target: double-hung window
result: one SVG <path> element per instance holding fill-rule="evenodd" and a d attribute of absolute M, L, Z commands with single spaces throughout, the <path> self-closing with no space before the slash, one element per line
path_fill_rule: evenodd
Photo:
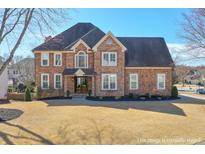
<path fill-rule="evenodd" d="M 102 52 L 102 66 L 117 66 L 117 53 L 115 52 Z"/>
<path fill-rule="evenodd" d="M 131 90 L 138 89 L 138 74 L 130 74 L 130 88 Z"/>
<path fill-rule="evenodd" d="M 61 66 L 62 64 L 62 54 L 60 53 L 55 53 L 54 56 L 54 66 Z"/>
<path fill-rule="evenodd" d="M 116 74 L 102 74 L 102 90 L 117 90 L 117 78 Z"/>
<path fill-rule="evenodd" d="M 165 74 L 157 74 L 157 89 L 160 89 L 161 90 L 165 89 Z"/>
<path fill-rule="evenodd" d="M 75 55 L 75 64 L 76 68 L 87 68 L 88 66 L 88 56 L 84 51 L 80 51 L 79 53 Z"/>
<path fill-rule="evenodd" d="M 44 89 L 48 89 L 49 87 L 49 74 L 41 74 L 41 88 Z"/>
<path fill-rule="evenodd" d="M 41 66 L 49 66 L 49 53 L 42 53 L 41 56 Z"/>
<path fill-rule="evenodd" d="M 54 88 L 57 89 L 61 89 L 62 87 L 62 75 L 60 74 L 54 74 Z"/>

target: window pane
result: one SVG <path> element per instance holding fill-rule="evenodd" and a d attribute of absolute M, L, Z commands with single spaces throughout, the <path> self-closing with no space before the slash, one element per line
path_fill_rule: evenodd
<path fill-rule="evenodd" d="M 61 55 L 59 54 L 54 55 L 56 56 L 55 58 L 56 62 L 55 60 L 55 65 L 61 65 Z"/>
<path fill-rule="evenodd" d="M 158 77 L 158 88 L 160 89 L 164 89 L 165 87 L 165 75 L 163 74 L 159 74 Z"/>
<path fill-rule="evenodd" d="M 44 53 L 42 55 L 42 65 L 48 66 L 46 65 L 48 65 L 48 61 L 49 55 L 50 54 Z"/>
<path fill-rule="evenodd" d="M 47 89 L 48 87 L 48 75 L 43 75 L 42 80 L 42 88 Z"/>
<path fill-rule="evenodd" d="M 79 67 L 85 67 L 85 57 L 83 56 L 79 56 Z"/>
<path fill-rule="evenodd" d="M 108 86 L 109 82 L 109 78 L 108 75 L 104 75 L 106 76 L 103 76 L 103 89 L 109 89 L 109 84 Z"/>
<path fill-rule="evenodd" d="M 103 54 L 103 63 L 104 65 L 108 65 L 109 63 L 109 55 L 110 54 L 107 53 Z"/>
<path fill-rule="evenodd" d="M 136 89 L 137 87 L 137 83 L 135 82 L 131 82 L 131 87 L 132 89 Z"/>
<path fill-rule="evenodd" d="M 116 87 L 116 77 L 114 76 L 110 76 L 110 89 L 115 89 Z"/>
<path fill-rule="evenodd" d="M 61 88 L 61 75 L 56 75 L 55 81 L 56 79 L 55 83 L 56 81 L 56 88 L 59 89 Z"/>
<path fill-rule="evenodd" d="M 112 53 L 110 55 L 110 65 L 115 65 L 116 61 L 116 54 Z"/>

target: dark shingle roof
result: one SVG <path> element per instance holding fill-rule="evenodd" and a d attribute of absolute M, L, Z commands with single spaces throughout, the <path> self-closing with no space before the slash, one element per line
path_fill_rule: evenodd
<path fill-rule="evenodd" d="M 106 34 L 98 28 L 96 27 L 94 28 L 87 33 L 85 35 L 78 39 L 74 42 L 67 46 L 65 49 L 69 49 L 76 43 L 81 39 L 91 48 Z"/>
<path fill-rule="evenodd" d="M 125 59 L 125 63 L 126 67 L 153 67 L 151 66 L 160 67 L 164 67 L 173 66 L 173 61 L 170 54 L 164 39 L 162 38 L 155 38 L 131 37 L 117 37 L 123 45 L 127 48 Z"/>
<path fill-rule="evenodd" d="M 96 28 L 93 24 L 89 23 L 79 23 L 66 30 L 58 35 L 54 37 L 50 40 L 33 49 L 33 51 L 38 50 L 62 50 L 66 47 L 80 38 L 93 29 Z"/>
<path fill-rule="evenodd" d="M 125 66 L 128 67 L 164 67 L 173 66 L 173 61 L 170 54 L 165 41 L 163 38 L 159 38 L 147 37 L 148 38 L 140 37 L 117 37 L 117 38 L 127 49 L 127 51 L 125 51 Z M 64 50 L 69 49 L 76 43 L 81 39 L 91 48 L 106 34 L 97 27 L 90 23 L 78 23 L 67 30 L 54 37 L 50 40 L 33 49 L 33 51 L 38 50 L 42 51 L 51 50 Z"/>
<path fill-rule="evenodd" d="M 74 75 L 79 69 L 77 68 L 68 68 L 64 69 L 64 70 L 62 74 L 65 75 Z M 88 68 L 84 69 L 81 69 L 85 74 L 86 75 L 94 75 L 95 73 L 94 69 Z"/>

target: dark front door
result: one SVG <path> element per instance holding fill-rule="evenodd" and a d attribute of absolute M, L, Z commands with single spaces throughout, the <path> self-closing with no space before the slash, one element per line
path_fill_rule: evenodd
<path fill-rule="evenodd" d="M 87 77 L 75 77 L 75 92 L 78 93 L 87 93 L 88 91 L 88 84 Z"/>

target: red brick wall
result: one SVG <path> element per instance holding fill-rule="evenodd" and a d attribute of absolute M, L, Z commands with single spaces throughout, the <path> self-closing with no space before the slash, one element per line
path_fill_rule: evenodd
<path fill-rule="evenodd" d="M 49 53 L 49 66 L 41 66 L 41 54 L 39 53 L 35 53 L 35 81 L 37 86 L 41 87 L 41 74 L 44 73 L 48 73 L 49 75 L 49 89 L 47 90 L 41 90 L 41 94 L 42 98 L 47 97 L 63 96 L 63 88 L 60 90 L 58 90 L 54 89 L 54 73 L 62 73 L 65 67 L 66 63 L 66 56 L 64 52 L 62 55 L 62 66 L 54 66 L 54 55 L 53 53 Z M 62 77 L 62 81 L 64 81 L 63 75 Z M 62 87 L 64 86 L 62 82 Z"/>
<path fill-rule="evenodd" d="M 96 95 L 99 96 L 123 96 L 124 94 L 124 70 L 125 58 L 125 54 L 122 50 L 120 46 L 113 40 L 113 44 L 111 45 L 106 44 L 107 39 L 112 39 L 111 37 L 107 37 L 109 38 L 105 39 L 97 49 L 97 50 L 94 54 L 94 61 L 95 59 L 94 67 L 97 74 L 96 77 Z M 101 75 L 104 73 L 110 73 L 117 74 L 117 90 L 108 91 L 102 90 L 101 89 Z M 102 66 L 101 58 L 102 54 L 102 52 L 107 52 L 105 51 L 112 52 L 117 52 L 117 66 Z"/>
<path fill-rule="evenodd" d="M 129 93 L 140 94 L 138 95 L 143 95 L 147 93 L 154 94 L 171 95 L 172 79 L 172 69 L 125 69 L 125 95 L 128 95 Z M 131 74 L 132 73 L 138 73 L 138 80 L 139 84 L 138 85 L 138 89 L 136 90 L 130 90 L 129 86 L 130 78 L 129 74 Z M 158 90 L 157 87 L 157 74 L 160 73 L 165 73 L 165 79 L 166 77 L 165 86 L 165 90 Z"/>

